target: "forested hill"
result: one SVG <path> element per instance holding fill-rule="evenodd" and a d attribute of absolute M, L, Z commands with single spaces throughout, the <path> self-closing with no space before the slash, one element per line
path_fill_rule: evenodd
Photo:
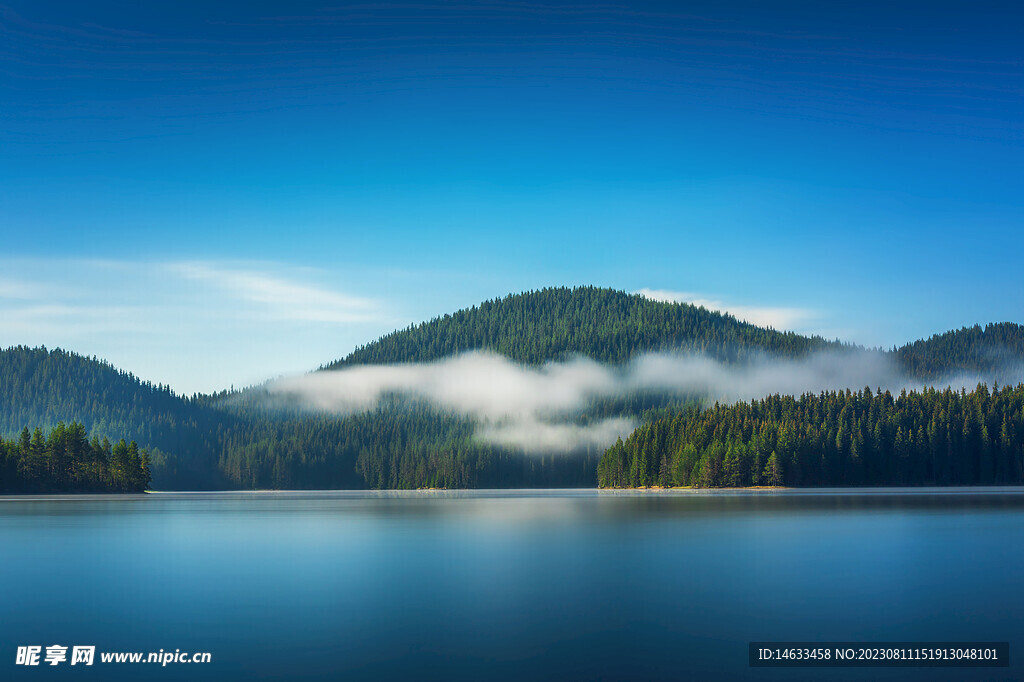
<path fill-rule="evenodd" d="M 210 487 L 224 484 L 215 469 L 218 432 L 235 419 L 230 415 L 179 397 L 165 387 L 148 383 L 103 361 L 59 349 L 33 348 L 18 346 L 0 351 L 0 436 L 13 437 L 27 427 L 53 428 L 61 422 L 80 422 L 85 429 L 101 438 L 136 441 L 150 452 L 155 480 L 166 485 L 170 480 L 180 487 Z"/>
<path fill-rule="evenodd" d="M 983 377 L 987 380 L 1005 383 L 1017 382 L 1024 373 L 1024 327 L 1016 323 L 1005 322 L 982 327 L 978 325 L 935 335 L 925 340 L 914 341 L 893 351 L 900 366 L 910 376 L 927 381 L 935 381 L 956 373 L 969 374 Z"/>
<path fill-rule="evenodd" d="M 688 411 L 641 426 L 625 442 L 619 441 L 606 452 L 597 467 L 600 487 L 674 486 L 729 487 L 760 485 L 814 486 L 905 485 L 1024 485 L 1024 384 L 991 391 L 983 385 L 972 392 L 930 389 L 893 396 L 888 392 L 854 391 L 807 394 L 798 398 L 774 395 L 759 401 Z"/>
<path fill-rule="evenodd" d="M 164 387 L 147 383 L 102 361 L 57 349 L 14 347 L 0 351 L 0 443 L 6 440 L 7 456 L 0 452 L 0 492 L 120 489 L 117 477 L 109 478 L 114 488 L 104 488 L 103 461 L 116 462 L 115 452 L 74 446 L 81 438 L 50 440 L 27 449 L 19 442 L 26 427 L 64 431 L 60 424 L 74 423 L 103 442 L 133 441 L 148 452 L 154 488 L 162 490 L 248 488 L 333 489 L 440 487 L 538 487 L 593 486 L 599 449 L 578 458 L 534 456 L 477 443 L 469 420 L 428 410 L 379 410 L 340 418 L 325 414 L 285 415 L 252 406 L 238 409 L 234 393 L 227 402 L 210 395 L 184 399 Z M 59 458 L 86 463 L 56 478 L 39 473 Z"/>
<path fill-rule="evenodd" d="M 531 454 L 487 444 L 476 437 L 477 426 L 470 417 L 441 413 L 429 406 L 382 405 L 371 411 L 342 417 L 296 410 L 289 413 L 268 411 L 256 391 L 239 394 L 183 398 L 99 360 L 64 351 L 16 347 L 0 351 L 0 438 L 18 438 L 25 427 L 46 429 L 75 421 L 100 439 L 135 441 L 149 453 L 155 489 L 284 488 L 544 487 L 593 486 L 603 445 L 570 456 Z M 589 287 L 549 289 L 498 299 L 397 332 L 357 350 L 330 368 L 369 363 L 428 361 L 471 350 L 488 349 L 523 363 L 536 364 L 580 354 L 602 362 L 621 363 L 647 351 L 694 351 L 730 364 L 763 355 L 799 357 L 821 350 L 852 350 L 855 346 L 761 328 L 694 306 L 658 302 L 619 291 Z M 888 351 L 909 376 L 933 383 L 943 377 L 970 374 L 1008 384 L 994 369 L 1024 366 L 1024 328 L 1006 323 L 958 330 Z M 612 417 L 627 417 L 645 425 L 660 417 L 674 415 L 698 397 L 639 395 L 597 401 L 578 417 L 579 425 Z M 646 462 L 661 477 L 661 462 Z"/>
<path fill-rule="evenodd" d="M 844 347 L 839 342 L 757 327 L 728 315 L 687 304 L 658 302 L 637 294 L 594 287 L 544 289 L 493 300 L 392 333 L 359 348 L 341 360 L 326 365 L 322 369 L 337 369 L 353 365 L 433 361 L 471 350 L 492 350 L 520 363 L 535 364 L 580 355 L 608 363 L 624 363 L 638 353 L 667 350 L 695 351 L 724 362 L 741 361 L 752 353 L 797 357 L 812 351 Z"/>
<path fill-rule="evenodd" d="M 433 361 L 471 350 L 491 350 L 521 363 L 536 364 L 580 354 L 601 362 L 620 364 L 645 351 L 693 351 L 726 363 L 741 362 L 750 356 L 765 354 L 791 358 L 822 350 L 853 349 L 853 344 L 758 327 L 728 315 L 685 304 L 658 302 L 643 296 L 605 288 L 579 287 L 575 288 L 549 288 L 495 299 L 389 334 L 352 352 L 346 358 L 327 364 L 320 369 L 338 369 L 355 365 Z M 958 375 L 980 376 L 989 381 L 1014 382 L 1024 373 L 1024 326 L 1005 322 L 948 331 L 886 352 L 908 378 L 931 382 Z"/>
<path fill-rule="evenodd" d="M 0 493 L 77 492 L 144 492 L 150 481 L 148 453 L 139 449 L 135 442 L 127 443 L 122 439 L 114 445 L 108 438 L 89 440 L 87 431 L 82 424 L 73 422 L 67 426 L 62 421 L 44 437 L 42 429 L 36 428 L 32 432 L 25 426 L 19 436 L 6 442 L 0 437 Z"/>

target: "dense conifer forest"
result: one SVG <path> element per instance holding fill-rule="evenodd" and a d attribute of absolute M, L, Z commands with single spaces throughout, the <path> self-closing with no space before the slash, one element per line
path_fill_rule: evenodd
<path fill-rule="evenodd" d="M 433 361 L 471 350 L 487 349 L 521 363 L 536 364 L 582 355 L 597 361 L 620 364 L 643 352 L 668 351 L 694 351 L 723 362 L 740 362 L 756 353 L 796 357 L 818 350 L 847 347 L 839 342 L 757 327 L 728 315 L 689 305 L 654 301 L 641 295 L 593 287 L 549 288 L 493 300 L 398 331 L 357 349 L 344 359 L 326 365 L 323 369 L 337 369 L 351 365 Z"/>
<path fill-rule="evenodd" d="M 545 456 L 529 455 L 479 442 L 475 437 L 472 421 L 424 406 L 390 405 L 343 417 L 320 415 L 271 417 L 258 408 L 237 411 L 239 427 L 226 431 L 219 459 L 219 471 L 236 485 L 246 488 L 332 489 L 361 488 L 388 489 L 440 488 L 577 487 L 594 486 L 596 466 L 602 452 L 595 450 L 570 456 L 558 455 Z"/>
<path fill-rule="evenodd" d="M 896 395 L 866 388 L 861 391 L 829 392 L 795 397 L 774 395 L 761 400 L 688 411 L 641 426 L 625 442 L 619 441 L 605 453 L 597 469 L 600 487 L 676 486 L 729 487 L 768 485 L 805 486 L 1010 485 L 1024 484 L 1024 385 L 992 389 L 980 384 L 973 392 L 929 389 Z"/>
<path fill-rule="evenodd" d="M 0 351 L 0 435 L 15 436 L 25 424 L 37 424 L 46 430 L 62 422 L 78 422 L 102 439 L 136 441 L 148 449 L 156 480 L 163 485 L 170 483 L 183 488 L 205 488 L 224 484 L 210 460 L 211 454 L 219 450 L 222 429 L 233 427 L 234 416 L 213 408 L 197 397 L 186 399 L 175 395 L 169 388 L 144 382 L 128 372 L 118 370 L 106 362 L 62 350 L 19 346 Z"/>
<path fill-rule="evenodd" d="M 25 426 L 17 438 L 6 441 L 0 438 L 0 493 L 76 492 L 143 492 L 150 483 L 149 457 L 145 450 L 140 450 L 136 442 L 127 443 L 122 439 L 113 445 L 108 438 L 88 438 L 88 432 L 82 424 L 75 422 L 66 425 L 61 421 L 44 437 L 42 429 L 37 427 L 31 432 Z"/>
<path fill-rule="evenodd" d="M 472 420 L 424 405 L 390 404 L 343 417 L 297 409 L 268 408 L 263 387 L 210 395 L 178 396 L 164 386 L 149 384 L 102 361 L 58 349 L 16 347 L 0 351 L 0 436 L 17 441 L 26 423 L 48 429 L 75 421 L 100 439 L 135 441 L 148 450 L 155 488 L 162 489 L 274 488 L 554 487 L 596 485 L 600 451 L 560 455 L 527 454 L 478 441 Z M 647 351 L 696 352 L 732 366 L 764 357 L 799 358 L 821 350 L 841 355 L 864 349 L 834 341 L 759 328 L 726 315 L 683 304 L 663 303 L 606 288 L 546 289 L 498 299 L 391 334 L 325 367 L 339 369 L 360 364 L 430 361 L 466 351 L 487 349 L 532 366 L 578 355 L 618 365 Z M 928 383 L 959 373 L 979 373 L 1003 383 L 1024 358 L 1024 327 L 1006 323 L 950 332 L 883 353 L 909 376 Z M 631 443 L 660 419 L 696 418 L 703 406 L 700 397 L 637 394 L 595 400 L 576 421 L 626 416 L 643 426 L 626 443 Z M 790 484 L 807 485 L 817 482 L 805 462 L 785 475 Z M 647 462 L 648 481 L 662 480 L 660 454 L 656 463 Z M 882 436 L 895 439 L 898 431 L 882 430 Z M 8 468 L 0 485 L 7 487 Z"/>
<path fill-rule="evenodd" d="M 928 339 L 912 342 L 892 351 L 901 369 L 910 377 L 932 382 L 957 374 L 979 374 L 1004 383 L 1018 382 L 1024 368 L 1024 326 L 1012 323 L 1001 323 L 975 326 L 932 336 Z"/>

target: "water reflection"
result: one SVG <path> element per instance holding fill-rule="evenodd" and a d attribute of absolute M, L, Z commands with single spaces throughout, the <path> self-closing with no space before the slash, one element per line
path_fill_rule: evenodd
<path fill-rule="evenodd" d="M 820 671 L 766 671 L 746 668 L 748 640 L 957 640 L 1024 641 L 1019 613 L 1024 604 L 1024 495 L 1015 489 L 869 489 L 852 491 L 461 491 L 212 493 L 0 499 L 0 540 L 3 544 L 0 636 L 8 650 L 19 644 L 96 644 L 109 650 L 210 650 L 215 660 L 208 668 L 159 669 L 159 679 L 636 679 L 737 678 L 820 679 Z M 842 674 L 880 679 L 999 679 L 999 671 L 874 670 Z M 73 671 L 76 679 L 149 679 L 148 670 L 110 667 Z M 9 666 L 15 679 L 67 677 L 68 670 L 17 669 Z"/>

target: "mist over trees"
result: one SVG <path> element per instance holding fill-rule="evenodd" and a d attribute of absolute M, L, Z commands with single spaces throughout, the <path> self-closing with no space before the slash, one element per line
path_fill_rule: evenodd
<path fill-rule="evenodd" d="M 346 416 L 296 409 L 268 409 L 263 388 L 184 397 L 97 360 L 65 351 L 19 346 L 0 351 L 0 436 L 17 443 L 25 424 L 45 430 L 76 422 L 104 442 L 135 441 L 148 451 L 154 487 L 167 489 L 282 488 L 551 487 L 596 485 L 604 447 L 564 455 L 523 453 L 513 448 L 481 442 L 470 419 L 425 405 L 389 404 Z M 684 304 L 664 303 L 609 289 L 584 287 L 541 290 L 498 299 L 388 335 L 328 367 L 435 360 L 474 350 L 490 350 L 532 366 L 579 355 L 620 367 L 645 352 L 697 352 L 733 368 L 760 358 L 802 358 L 824 350 L 838 354 L 871 352 L 851 345 L 755 327 L 727 315 Z M 884 353 L 901 371 L 930 383 L 958 373 L 996 374 L 1024 360 L 1024 327 L 1008 323 L 949 332 Z M 600 397 L 571 419 L 580 424 L 626 415 L 642 426 L 623 445 L 631 444 L 661 420 L 697 419 L 705 406 L 697 396 L 676 397 L 642 393 Z M 771 470 L 791 485 L 810 485 L 830 479 L 800 456 L 798 466 L 778 451 Z M 870 485 L 900 432 L 883 425 L 880 436 L 893 442 L 873 449 L 862 483 Z M 663 480 L 660 455 L 650 451 L 646 465 L 637 460 L 637 476 L 627 478 L 631 486 L 645 471 L 646 481 Z M 3 468 L 0 487 L 23 485 L 12 483 L 16 469 Z M 991 440 L 1002 426 L 985 423 Z M 849 473 L 842 484 L 856 485 L 856 473 Z M 675 465 L 678 452 L 664 451 Z M 626 484 L 619 473 L 610 485 Z M 768 458 L 755 467 L 763 475 Z M 906 449 L 906 424 L 900 450 Z"/>
<path fill-rule="evenodd" d="M 534 456 L 482 443 L 474 436 L 474 424 L 466 418 L 442 413 L 428 406 L 392 405 L 343 417 L 321 414 L 273 418 L 265 409 L 232 407 L 243 426 L 226 431 L 217 469 L 239 488 L 342 489 L 410 489 L 426 487 L 443 488 L 571 487 L 594 486 L 596 465 L 603 451 L 596 449 L 568 456 L 560 455 Z"/>
<path fill-rule="evenodd" d="M 740 362 L 754 353 L 798 357 L 814 351 L 847 347 L 839 342 L 757 327 L 729 315 L 686 304 L 659 302 L 637 294 L 596 287 L 548 288 L 494 300 L 394 332 L 353 351 L 348 357 L 326 365 L 321 369 L 336 369 L 356 365 L 436 361 L 469 350 L 490 350 L 520 363 L 533 364 L 562 360 L 578 355 L 606 363 L 622 364 L 641 353 L 661 351 L 694 351 L 721 362 Z"/>
<path fill-rule="evenodd" d="M 1019 382 L 1024 366 L 1024 327 L 1014 323 L 1006 322 L 984 326 L 977 325 L 935 335 L 928 339 L 915 341 L 892 351 L 899 365 L 908 376 L 932 382 L 959 373 L 985 376 L 991 381 L 1010 383 Z"/>

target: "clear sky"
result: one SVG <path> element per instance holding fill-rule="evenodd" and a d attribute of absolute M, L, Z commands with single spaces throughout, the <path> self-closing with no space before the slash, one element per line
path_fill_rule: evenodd
<path fill-rule="evenodd" d="M 324 364 L 385 332 L 497 296 L 548 285 L 594 284 L 694 301 L 788 328 L 884 347 L 976 322 L 1024 321 L 1020 267 L 1024 241 L 1024 9 L 1011 2 L 791 2 L 553 3 L 479 2 L 358 4 L 289 2 L 0 2 L 0 344 L 55 345 L 107 359 L 139 376 L 186 393 L 238 386 Z"/>

